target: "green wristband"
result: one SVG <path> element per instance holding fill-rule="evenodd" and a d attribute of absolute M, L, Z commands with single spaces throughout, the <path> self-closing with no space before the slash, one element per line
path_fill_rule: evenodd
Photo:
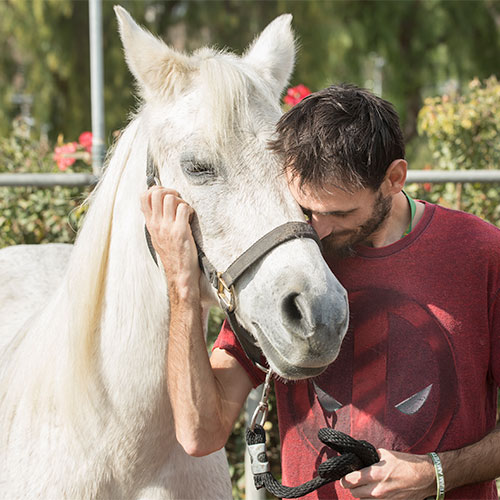
<path fill-rule="evenodd" d="M 429 455 L 433 463 L 435 471 L 437 487 L 436 500 L 444 500 L 445 496 L 445 485 L 443 469 L 441 461 L 437 453 L 431 452 L 427 454 Z"/>

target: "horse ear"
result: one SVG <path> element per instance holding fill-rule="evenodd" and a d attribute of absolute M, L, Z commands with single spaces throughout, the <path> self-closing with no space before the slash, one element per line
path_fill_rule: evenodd
<path fill-rule="evenodd" d="M 130 70 L 141 86 L 146 98 L 156 95 L 164 96 L 176 93 L 187 85 L 192 66 L 189 57 L 170 48 L 162 41 L 138 25 L 127 11 L 119 5 L 114 7 L 119 25 L 119 30 L 125 54 L 126 60 Z"/>
<path fill-rule="evenodd" d="M 294 67 L 296 49 L 294 36 L 291 27 L 292 14 L 283 14 L 270 23 L 258 37 L 253 42 L 244 55 L 244 59 L 254 67 L 256 71 L 262 75 L 264 79 L 270 83 L 277 99 L 288 82 Z"/>

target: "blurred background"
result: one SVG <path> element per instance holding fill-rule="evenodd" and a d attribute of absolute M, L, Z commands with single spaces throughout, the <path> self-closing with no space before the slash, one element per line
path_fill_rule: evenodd
<path fill-rule="evenodd" d="M 136 20 L 178 50 L 190 51 L 207 44 L 242 52 L 254 38 L 277 14 L 293 13 L 293 27 L 301 45 L 290 87 L 303 85 L 314 91 L 334 83 L 351 82 L 370 89 L 393 103 L 400 115 L 407 144 L 407 155 L 411 169 L 428 170 L 499 169 L 500 150 L 500 85 L 495 76 L 500 74 L 500 1 L 494 0 L 369 0 L 245 0 L 119 0 L 103 2 L 104 83 L 106 136 L 107 147 L 127 122 L 130 111 L 137 107 L 132 78 L 124 62 L 113 6 L 117 2 L 129 10 Z M 53 172 L 92 172 L 89 37 L 89 6 L 87 0 L 0 0 L 0 173 Z M 23 243 L 72 242 L 86 209 L 81 203 L 92 188 L 57 187 L 46 189 L 27 187 L 0 187 L 0 247 Z M 500 227 L 500 183 L 456 182 L 424 183 L 407 186 L 413 196 L 472 212 Z M 243 498 L 243 439 L 238 431 L 244 424 L 241 419 L 228 446 L 235 498 Z M 270 448 L 279 471 L 278 446 L 275 422 L 269 422 Z M 210 320 L 210 335 L 216 335 L 223 315 L 215 309 Z"/>
<path fill-rule="evenodd" d="M 119 3 L 129 10 L 136 20 L 179 50 L 191 50 L 207 44 L 242 51 L 260 30 L 277 15 L 287 12 L 293 13 L 293 26 L 301 45 L 291 85 L 302 83 L 314 91 L 335 82 L 352 82 L 372 89 L 394 103 L 400 113 L 407 140 L 411 143 L 417 136 L 417 117 L 425 97 L 450 92 L 465 85 L 475 77 L 481 80 L 497 73 L 500 65 L 500 2 L 492 0 L 459 1 L 441 0 L 364 1 L 286 0 L 245 1 L 229 0 L 170 0 L 103 1 L 103 29 L 105 84 L 106 129 L 112 131 L 121 128 L 135 103 L 131 77 L 123 59 L 112 5 Z M 0 133 L 7 134 L 14 118 L 22 113 L 37 131 L 54 139 L 61 133 L 68 138 L 77 137 L 81 130 L 90 130 L 89 53 L 89 10 L 87 1 L 57 0 L 3 0 L 0 4 Z"/>
<path fill-rule="evenodd" d="M 495 169 L 500 153 L 498 138 L 500 87 L 495 77 L 500 70 L 500 2 L 496 0 L 369 0 L 209 0 L 122 0 L 121 4 L 142 24 L 177 49 L 189 51 L 208 44 L 241 52 L 266 25 L 279 14 L 290 11 L 300 47 L 291 86 L 304 85 L 313 91 L 333 83 L 350 82 L 366 87 L 394 103 L 400 115 L 407 143 L 407 155 L 412 169 Z M 89 6 L 87 0 L 0 0 L 0 172 L 79 172 L 88 170 L 90 148 L 87 138 L 80 142 L 81 133 L 91 130 L 89 40 Z M 128 115 L 137 105 L 132 78 L 124 62 L 113 6 L 116 2 L 104 0 L 102 4 L 104 58 L 105 140 L 109 146 L 118 132 L 126 124 Z M 500 206 L 497 185 L 427 184 L 410 188 L 413 195 L 471 211 L 498 224 Z M 45 218 L 56 210 L 36 194 L 35 212 L 26 226 L 18 225 L 30 203 L 22 202 L 24 213 L 0 216 L 0 246 L 21 242 L 40 243 L 48 236 L 66 241 L 75 234 L 67 225 L 66 207 L 61 206 L 51 229 L 40 225 L 38 214 L 45 210 Z M 25 199 L 29 191 L 0 188 L 3 197 L 0 207 L 5 213 L 22 192 Z M 73 215 L 78 219 L 78 191 L 56 188 L 53 192 L 75 199 Z"/>

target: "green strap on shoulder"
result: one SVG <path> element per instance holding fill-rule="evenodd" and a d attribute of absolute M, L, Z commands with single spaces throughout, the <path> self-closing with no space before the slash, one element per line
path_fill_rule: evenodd
<path fill-rule="evenodd" d="M 410 209 L 410 220 L 409 225 L 407 229 L 402 236 L 402 238 L 406 236 L 412 231 L 413 227 L 413 221 L 416 211 L 416 204 L 412 197 L 410 196 L 403 190 L 403 194 L 406 196 Z"/>

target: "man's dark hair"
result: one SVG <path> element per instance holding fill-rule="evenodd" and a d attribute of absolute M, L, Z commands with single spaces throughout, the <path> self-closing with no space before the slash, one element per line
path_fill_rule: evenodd
<path fill-rule="evenodd" d="M 329 87 L 308 96 L 281 117 L 277 125 L 277 138 L 270 143 L 270 148 L 284 160 L 284 167 L 300 179 L 300 186 L 325 187 L 329 184 L 349 190 L 355 190 L 367 187 L 378 190 L 392 161 L 405 157 L 404 142 L 398 115 L 393 105 L 368 91 L 349 84 L 343 84 Z"/>

